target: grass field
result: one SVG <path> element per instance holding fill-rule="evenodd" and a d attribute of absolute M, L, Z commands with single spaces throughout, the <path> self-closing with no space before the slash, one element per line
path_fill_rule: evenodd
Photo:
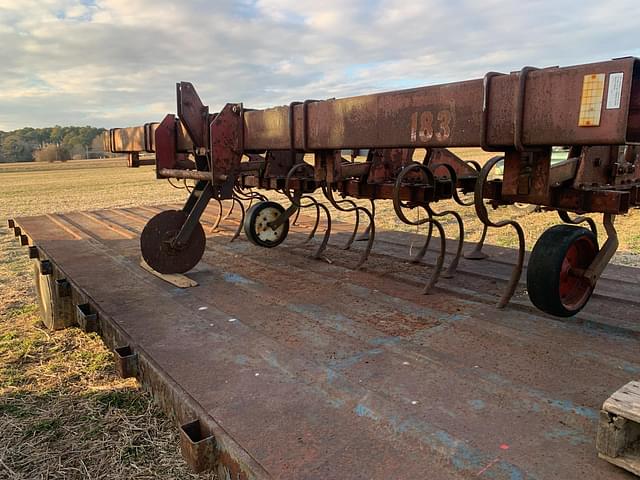
<path fill-rule="evenodd" d="M 115 376 L 110 353 L 96 335 L 88 335 L 75 328 L 56 332 L 46 331 L 39 320 L 31 279 L 32 265 L 5 226 L 7 217 L 38 214 L 48 212 L 181 201 L 185 193 L 154 180 L 153 168 L 128 169 L 124 160 L 78 161 L 54 164 L 20 164 L 0 165 L 0 218 L 4 227 L 0 230 L 0 407 L 0 478 L 37 479 L 89 478 L 93 479 L 204 478 L 189 473 L 179 453 L 177 429 L 156 407 L 149 396 L 141 391 L 133 380 L 124 381 Z"/>
<path fill-rule="evenodd" d="M 75 161 L 62 164 L 0 164 L 0 254 L 0 442 L 0 478 L 97 478 L 196 478 L 188 473 L 178 452 L 176 428 L 154 405 L 149 396 L 142 392 L 133 380 L 123 381 L 115 376 L 110 354 L 98 338 L 75 329 L 48 333 L 39 321 L 32 286 L 32 267 L 24 251 L 5 227 L 7 218 L 53 212 L 180 202 L 184 200 L 186 193 L 154 179 L 153 167 L 127 169 L 124 159 L 95 161 Z M 640 265 L 640 214 L 634 212 L 618 220 L 621 252 L 615 258 L 615 262 Z M 496 210 L 494 217 L 518 217 L 525 228 L 528 249 L 544 229 L 558 221 L 555 213 L 532 214 L 525 217 L 511 208 Z M 379 202 L 377 217 L 377 228 L 416 230 L 401 223 L 395 216 L 389 202 Z M 478 239 L 481 228 L 471 206 L 462 210 L 468 237 Z M 508 246 L 514 245 L 515 235 L 508 228 L 491 230 L 487 242 Z M 446 227 L 451 237 L 456 235 L 455 224 L 448 220 Z M 476 152 L 461 152 L 463 157 L 481 159 Z M 443 201 L 435 207 L 442 211 L 452 205 Z M 349 215 L 333 213 L 337 218 L 350 219 Z"/>

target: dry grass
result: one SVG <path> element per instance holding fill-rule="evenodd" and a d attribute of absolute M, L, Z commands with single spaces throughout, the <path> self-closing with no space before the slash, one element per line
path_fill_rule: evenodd
<path fill-rule="evenodd" d="M 100 479 L 203 478 L 189 473 L 179 452 L 176 426 L 161 413 L 148 394 L 141 391 L 133 380 L 124 381 L 115 376 L 111 355 L 97 336 L 86 334 L 75 328 L 56 332 L 46 331 L 39 320 L 31 279 L 32 268 L 22 248 L 4 226 L 7 217 L 83 209 L 160 203 L 183 200 L 184 193 L 167 187 L 166 183 L 154 181 L 153 168 L 127 169 L 123 160 L 53 164 L 0 165 L 0 218 L 4 224 L 0 231 L 0 419 L 0 478 L 32 479 L 41 478 L 59 479 L 82 478 Z"/>
<path fill-rule="evenodd" d="M 123 381 L 114 376 L 111 356 L 99 339 L 75 329 L 58 332 L 46 332 L 38 319 L 31 279 L 31 264 L 6 228 L 0 228 L 0 423 L 0 478 L 191 478 L 178 452 L 176 428 L 154 405 L 150 397 L 142 392 L 133 381 Z M 0 165 L 0 219 L 4 222 L 9 217 L 76 210 L 180 202 L 184 201 L 185 193 L 154 179 L 153 167 L 126 169 L 124 160 L 70 162 L 59 164 Z M 634 212 L 618 220 L 621 252 L 616 256 L 617 263 L 640 264 L 640 214 Z M 555 212 L 528 215 L 506 208 L 494 212 L 495 217 L 517 217 L 525 227 L 528 249 L 545 228 L 558 222 Z M 379 229 L 416 230 L 398 221 L 389 202 L 377 202 L 376 224 Z M 458 209 L 464 217 L 467 236 L 473 240 L 479 236 L 481 227 L 471 207 Z M 513 247 L 514 232 L 505 229 L 491 229 L 488 242 Z M 477 151 L 460 152 L 464 158 L 487 159 L 487 154 Z M 456 236 L 456 224 L 450 219 L 444 221 L 449 235 Z M 336 218 L 351 220 L 353 215 L 333 211 Z M 453 206 L 450 202 L 440 202 L 435 209 L 443 210 Z"/>

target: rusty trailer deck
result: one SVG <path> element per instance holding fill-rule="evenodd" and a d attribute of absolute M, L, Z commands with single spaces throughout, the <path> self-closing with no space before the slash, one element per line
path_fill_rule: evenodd
<path fill-rule="evenodd" d="M 420 245 L 420 238 L 409 233 L 379 232 L 372 256 L 363 269 L 353 270 L 364 242 L 356 242 L 350 251 L 340 250 L 350 228 L 337 224 L 325 261 L 308 259 L 312 246 L 301 245 L 311 224 L 306 219 L 293 230 L 285 244 L 275 249 L 260 249 L 241 237 L 229 243 L 238 221 L 230 218 L 209 239 L 203 261 L 189 274 L 200 286 L 181 290 L 141 269 L 138 237 L 148 218 L 166 208 L 143 207 L 39 216 L 15 219 L 16 232 L 47 274 L 71 284 L 65 301 L 73 303 L 76 320 L 88 330 L 97 330 L 112 349 L 118 347 L 117 366 L 123 375 L 134 375 L 180 423 L 182 451 L 195 468 L 217 467 L 221 478 L 334 479 L 580 479 L 601 480 L 631 479 L 632 475 L 598 458 L 595 442 L 599 410 L 604 400 L 622 385 L 640 376 L 640 322 L 638 316 L 640 269 L 609 265 L 593 299 L 577 318 L 559 319 L 543 316 L 530 305 L 522 288 L 508 308 L 499 311 L 494 306 L 508 277 L 514 252 L 489 246 L 490 259 L 479 261 L 462 260 L 455 279 L 442 279 L 432 295 L 419 294 L 436 256 L 430 251 L 421 266 L 407 262 L 410 244 Z M 208 231 L 216 215 L 216 205 L 210 205 L 203 222 Z"/>

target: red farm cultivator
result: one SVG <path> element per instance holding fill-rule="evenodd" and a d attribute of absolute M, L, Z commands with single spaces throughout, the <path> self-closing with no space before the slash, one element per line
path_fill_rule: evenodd
<path fill-rule="evenodd" d="M 550 315 L 572 316 L 586 304 L 601 273 L 617 249 L 614 217 L 640 204 L 640 102 L 640 61 L 631 57 L 593 64 L 539 69 L 528 67 L 510 74 L 491 72 L 481 79 L 342 99 L 310 100 L 262 110 L 251 110 L 238 103 L 227 103 L 218 114 L 209 112 L 190 83 L 177 84 L 177 115 L 169 114 L 158 124 L 110 131 L 110 150 L 124 152 L 155 151 L 157 178 L 196 181 L 182 210 L 164 211 L 150 220 L 141 234 L 142 255 L 149 265 L 161 273 L 185 272 L 197 265 L 205 249 L 205 234 L 199 220 L 209 202 L 229 200 L 242 211 L 241 227 L 250 241 L 262 247 L 275 247 L 285 240 L 290 224 L 304 207 L 316 212 L 315 233 L 323 216 L 326 232 L 315 253 L 316 258 L 325 250 L 331 231 L 331 211 L 311 193 L 321 193 L 330 205 L 355 216 L 355 229 L 345 248 L 349 248 L 366 220 L 366 230 L 361 234 L 367 243 L 358 264 L 366 262 L 375 240 L 375 200 L 390 199 L 399 218 L 407 224 L 424 226 L 425 243 L 412 260 L 420 261 L 435 230 L 438 234 L 439 258 L 423 291 L 428 292 L 442 275 L 453 275 L 462 251 L 464 227 L 460 214 L 453 210 L 439 211 L 433 206 L 440 200 L 451 199 L 461 206 L 474 206 L 485 232 L 489 228 L 513 228 L 519 240 L 519 257 L 498 306 L 504 307 L 512 296 L 522 273 L 525 249 L 523 229 L 515 220 L 492 222 L 486 207 L 522 203 L 558 210 L 561 223 L 545 231 L 532 249 L 527 275 L 527 289 L 532 303 Z M 445 267 L 446 238 L 440 218 L 447 215 L 457 219 L 459 240 L 451 262 Z M 459 159 L 449 147 L 480 147 L 497 155 L 483 165 Z M 595 222 L 584 213 L 602 213 L 606 239 L 598 244 Z M 278 191 L 286 198 L 287 207 L 268 200 L 257 189 Z M 553 146 L 568 147 L 568 159 L 551 163 Z M 405 212 L 419 208 L 425 213 L 416 221 Z M 482 258 L 482 240 L 468 258 Z M 489 175 L 497 165 L 504 169 L 501 178 Z M 357 151 L 366 152 L 366 161 L 356 161 Z M 313 154 L 313 162 L 305 161 L 305 154 Z M 351 199 L 368 199 L 367 206 Z M 418 159 L 416 148 L 427 152 Z"/>

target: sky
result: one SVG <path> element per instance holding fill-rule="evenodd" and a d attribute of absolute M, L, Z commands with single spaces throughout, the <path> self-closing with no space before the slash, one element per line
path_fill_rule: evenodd
<path fill-rule="evenodd" d="M 570 65 L 640 54 L 640 0 L 474 0 L 421 1 L 389 0 L 0 0 L 0 130 L 58 125 L 127 126 L 161 120 L 165 114 L 175 112 L 175 82 L 190 81 L 213 112 L 228 102 L 243 102 L 246 108 L 261 108 L 314 98 L 332 98 L 476 78 L 491 70 L 511 72 L 525 66 Z"/>

